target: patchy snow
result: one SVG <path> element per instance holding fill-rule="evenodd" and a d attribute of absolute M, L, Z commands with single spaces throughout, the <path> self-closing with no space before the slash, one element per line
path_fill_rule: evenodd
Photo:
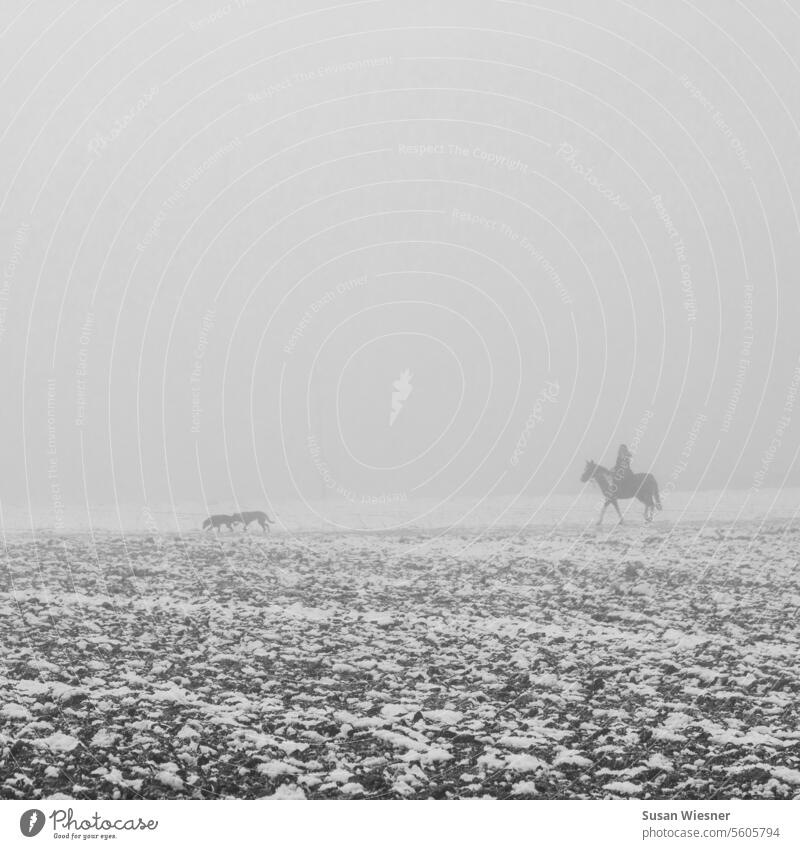
<path fill-rule="evenodd" d="M 660 753 L 653 753 L 645 762 L 647 766 L 667 772 L 672 772 L 674 768 L 672 761 Z"/>
<path fill-rule="evenodd" d="M 765 768 L 769 769 L 774 777 L 780 781 L 795 785 L 800 785 L 800 770 L 782 766 L 765 767 Z"/>
<path fill-rule="evenodd" d="M 106 747 L 111 746 L 119 739 L 120 735 L 105 729 L 101 729 L 96 732 L 91 741 L 91 746 L 96 747 Z"/>
<path fill-rule="evenodd" d="M 565 749 L 561 749 L 553 762 L 553 766 L 566 765 L 582 767 L 590 767 L 594 764 L 590 759 L 577 752 Z"/>
<path fill-rule="evenodd" d="M 445 725 L 456 725 L 463 720 L 464 714 L 458 711 L 442 709 L 432 710 L 423 711 L 423 716 L 428 720 L 435 723 Z"/>
<path fill-rule="evenodd" d="M 177 732 L 177 738 L 180 740 L 189 740 L 199 738 L 201 735 L 197 729 L 187 724 L 186 724 Z"/>
<path fill-rule="evenodd" d="M 41 737 L 32 741 L 34 745 L 46 748 L 53 752 L 65 753 L 71 751 L 80 745 L 80 741 L 76 737 L 60 732 L 55 732 L 45 737 Z"/>
<path fill-rule="evenodd" d="M 26 720 L 31 718 L 32 714 L 26 707 L 17 703 L 6 703 L 0 710 L 0 716 L 7 719 Z"/>
<path fill-rule="evenodd" d="M 766 525 L 741 543 L 667 524 L 586 534 L 578 530 L 444 535 L 414 530 L 396 534 L 283 536 L 150 538 L 97 535 L 94 548 L 77 534 L 68 541 L 43 535 L 37 540 L 38 569 L 31 572 L 32 542 L 9 537 L 7 563 L 17 593 L 0 592 L 0 639 L 7 653 L 0 683 L 0 749 L 13 748 L 15 756 L 0 761 L 0 786 L 12 799 L 38 789 L 43 797 L 88 798 L 427 798 L 694 797 L 792 798 L 800 787 L 798 686 L 796 613 L 800 573 L 785 551 L 799 547 L 800 531 Z M 62 593 L 66 562 L 75 592 Z M 36 623 L 58 620 L 58 632 Z"/>
<path fill-rule="evenodd" d="M 419 705 L 386 704 L 381 709 L 381 715 L 391 719 L 413 713 L 419 710 Z"/>
<path fill-rule="evenodd" d="M 532 781 L 521 781 L 513 784 L 511 790 L 512 795 L 528 795 L 532 796 L 537 795 L 536 783 Z"/>
<path fill-rule="evenodd" d="M 183 781 L 179 776 L 172 772 L 164 770 L 162 770 L 155 775 L 155 779 L 162 784 L 174 790 L 181 790 L 183 787 Z"/>
<path fill-rule="evenodd" d="M 452 760 L 453 756 L 449 751 L 439 747 L 434 747 L 421 754 L 420 761 L 423 763 L 440 763 Z"/>
<path fill-rule="evenodd" d="M 271 778 L 274 778 L 281 775 L 296 775 L 299 771 L 298 767 L 283 761 L 277 760 L 271 761 L 259 764 L 258 768 L 258 772 Z"/>
<path fill-rule="evenodd" d="M 349 796 L 359 795 L 364 793 L 364 789 L 362 785 L 357 782 L 348 782 L 341 787 L 341 791 L 344 795 Z"/>
<path fill-rule="evenodd" d="M 620 795 L 637 796 L 641 794 L 642 788 L 641 786 L 629 781 L 613 781 L 604 785 L 604 789 L 616 794 Z"/>
<path fill-rule="evenodd" d="M 520 772 L 529 772 L 549 768 L 548 764 L 539 758 L 532 755 L 522 754 L 513 754 L 508 757 L 506 762 L 509 769 Z"/>
<path fill-rule="evenodd" d="M 396 747 L 409 749 L 420 752 L 425 751 L 429 748 L 425 743 L 398 732 L 382 729 L 378 729 L 373 732 L 376 737 L 389 743 Z"/>
<path fill-rule="evenodd" d="M 274 791 L 276 792 L 261 798 L 271 800 L 304 800 L 307 798 L 304 790 L 300 786 L 289 784 L 282 784 Z"/>

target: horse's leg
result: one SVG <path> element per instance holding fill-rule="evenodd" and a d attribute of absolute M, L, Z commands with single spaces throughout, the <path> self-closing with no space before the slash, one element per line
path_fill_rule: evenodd
<path fill-rule="evenodd" d="M 261 525 L 263 533 L 267 534 L 268 530 L 264 519 L 259 519 L 259 524 Z"/>
<path fill-rule="evenodd" d="M 647 518 L 648 523 L 653 521 L 655 510 L 655 501 L 653 489 L 652 485 L 648 487 L 646 506 L 646 512 L 649 514 Z"/>
<path fill-rule="evenodd" d="M 610 502 L 606 499 L 602 508 L 597 524 L 599 526 L 601 526 L 603 521 L 605 511 Z"/>
<path fill-rule="evenodd" d="M 612 502 L 618 514 L 620 523 L 623 523 L 623 518 L 617 501 L 616 499 Z"/>

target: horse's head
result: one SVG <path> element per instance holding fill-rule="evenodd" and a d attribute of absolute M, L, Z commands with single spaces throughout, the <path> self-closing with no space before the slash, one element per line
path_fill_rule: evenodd
<path fill-rule="evenodd" d="M 586 483 L 593 475 L 598 465 L 592 460 L 588 460 L 586 464 L 584 471 L 581 477 L 581 482 Z"/>

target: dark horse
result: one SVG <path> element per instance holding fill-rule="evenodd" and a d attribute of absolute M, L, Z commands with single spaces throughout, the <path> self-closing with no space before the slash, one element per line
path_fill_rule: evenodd
<path fill-rule="evenodd" d="M 617 481 L 612 471 L 592 461 L 588 461 L 580 480 L 585 483 L 591 479 L 596 481 L 602 492 L 605 499 L 597 524 L 601 526 L 606 508 L 610 503 L 614 506 L 619 516 L 620 522 L 624 521 L 617 502 L 619 499 L 638 498 L 645 506 L 644 518 L 648 522 L 652 521 L 656 509 L 661 510 L 662 506 L 660 501 L 658 485 L 653 475 L 649 473 L 630 474 Z"/>

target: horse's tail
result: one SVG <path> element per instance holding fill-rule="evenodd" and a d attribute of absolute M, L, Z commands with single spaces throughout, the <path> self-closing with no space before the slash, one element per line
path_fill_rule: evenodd
<path fill-rule="evenodd" d="M 655 505 L 658 510 L 662 510 L 662 503 L 661 505 L 659 490 L 657 482 L 653 476 L 653 496 Z"/>

